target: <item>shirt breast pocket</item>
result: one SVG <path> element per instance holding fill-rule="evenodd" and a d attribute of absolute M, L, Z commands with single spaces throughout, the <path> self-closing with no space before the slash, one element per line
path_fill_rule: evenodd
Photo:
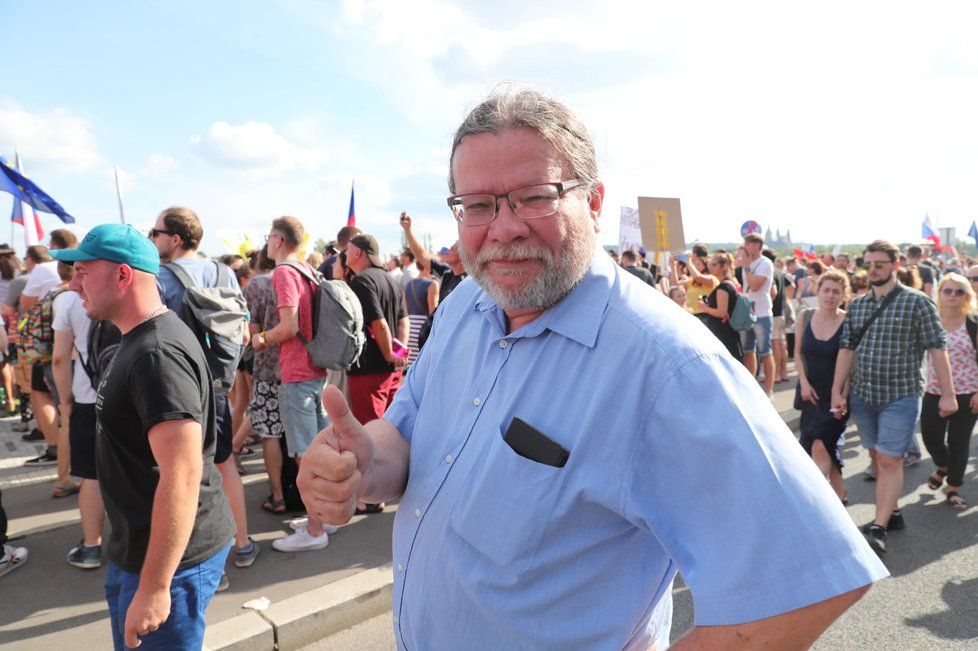
<path fill-rule="evenodd" d="M 459 501 L 450 517 L 450 526 L 459 536 L 501 570 L 513 575 L 521 575 L 531 567 L 568 469 L 559 468 L 536 462 L 519 455 L 504 442 L 501 430 L 490 446 L 487 458 L 479 461 Z"/>

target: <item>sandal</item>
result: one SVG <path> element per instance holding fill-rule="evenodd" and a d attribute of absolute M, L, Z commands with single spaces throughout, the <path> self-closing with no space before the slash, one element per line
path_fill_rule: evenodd
<path fill-rule="evenodd" d="M 950 505 L 956 510 L 962 511 L 967 509 L 969 506 L 966 501 L 962 498 L 956 490 L 949 490 L 947 494 L 946 501 Z"/>
<path fill-rule="evenodd" d="M 64 483 L 55 483 L 52 493 L 52 497 L 57 498 L 63 498 L 78 493 L 81 487 L 75 482 L 66 482 Z"/>
<path fill-rule="evenodd" d="M 363 515 L 381 513 L 384 509 L 385 505 L 383 502 L 379 504 L 365 504 L 363 508 L 359 508 L 359 507 L 355 509 L 355 515 Z"/>
<path fill-rule="evenodd" d="M 930 489 L 935 491 L 939 489 L 943 483 L 944 479 L 947 475 L 946 471 L 938 469 L 937 471 L 928 478 L 926 483 Z"/>
<path fill-rule="evenodd" d="M 274 514 L 279 515 L 286 513 L 287 509 L 287 504 L 285 499 L 278 500 L 274 500 L 272 495 L 269 495 L 267 499 L 261 504 L 261 508 L 264 510 Z"/>

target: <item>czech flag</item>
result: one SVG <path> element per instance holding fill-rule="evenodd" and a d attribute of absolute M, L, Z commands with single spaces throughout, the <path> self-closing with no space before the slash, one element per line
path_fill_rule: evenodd
<path fill-rule="evenodd" d="M 355 226 L 356 224 L 355 208 L 354 193 L 354 188 L 355 180 L 351 185 L 351 194 L 349 207 L 348 216 L 347 226 Z"/>
<path fill-rule="evenodd" d="M 934 243 L 935 246 L 940 247 L 941 244 L 939 235 L 932 225 L 929 213 L 925 215 L 925 219 L 922 224 L 922 238 L 930 240 Z"/>

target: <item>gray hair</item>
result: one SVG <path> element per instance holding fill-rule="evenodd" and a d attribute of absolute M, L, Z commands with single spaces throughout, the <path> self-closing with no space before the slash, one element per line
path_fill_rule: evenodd
<path fill-rule="evenodd" d="M 451 194 L 456 192 L 452 164 L 456 150 L 466 136 L 484 133 L 498 133 L 507 129 L 523 127 L 534 130 L 563 156 L 570 166 L 574 178 L 582 182 L 586 189 L 592 189 L 599 179 L 594 145 L 584 125 L 570 109 L 558 101 L 539 92 L 524 88 L 504 87 L 496 90 L 470 112 L 456 131 L 452 146 L 449 171 L 449 187 Z"/>

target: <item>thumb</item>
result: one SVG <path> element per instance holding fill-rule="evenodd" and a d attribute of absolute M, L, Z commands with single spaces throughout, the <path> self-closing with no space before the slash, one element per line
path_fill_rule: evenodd
<path fill-rule="evenodd" d="M 323 403 L 333 429 L 339 439 L 340 451 L 346 450 L 356 445 L 364 435 L 362 424 L 353 416 L 346 399 L 340 391 L 334 386 L 327 386 L 323 393 Z"/>

